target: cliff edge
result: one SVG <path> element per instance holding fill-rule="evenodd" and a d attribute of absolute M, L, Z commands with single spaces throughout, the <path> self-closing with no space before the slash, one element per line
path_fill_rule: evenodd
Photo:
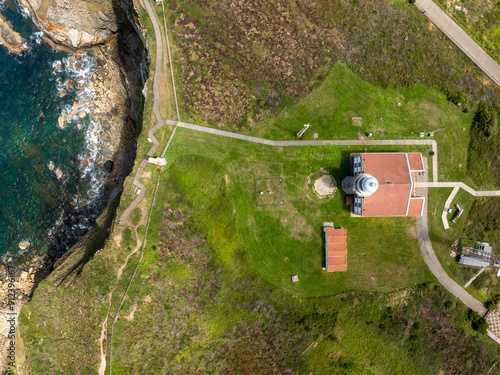
<path fill-rule="evenodd" d="M 71 52 L 80 51 L 99 44 L 103 44 L 107 42 L 117 33 L 119 28 L 118 21 L 112 0 L 20 0 L 21 4 L 29 10 L 37 27 L 44 32 L 44 40 L 57 49 L 61 49 Z"/>
<path fill-rule="evenodd" d="M 77 242 L 62 260 L 57 238 L 59 232 L 54 232 L 54 249 L 49 248 L 49 252 L 41 257 L 36 257 L 24 263 L 14 265 L 15 259 L 8 260 L 5 266 L 0 265 L 0 318 L 0 370 L 0 374 L 11 373 L 13 359 L 8 356 L 10 348 L 15 345 L 14 356 L 17 362 L 24 357 L 17 319 L 23 305 L 30 300 L 36 287 L 57 267 L 64 267 L 64 259 L 74 254 L 79 255 L 77 267 L 82 267 L 101 248 L 108 235 L 108 230 L 114 217 L 116 206 L 111 202 L 118 202 L 124 180 L 131 171 L 134 163 L 137 137 L 141 127 L 141 116 L 143 105 L 142 88 L 148 76 L 148 59 L 144 49 L 146 45 L 144 35 L 134 21 L 135 17 L 129 0 L 20 0 L 21 4 L 28 9 L 37 27 L 44 32 L 43 39 L 55 49 L 72 53 L 66 64 L 78 65 L 84 51 L 97 46 L 90 53 L 95 57 L 95 71 L 91 78 L 84 83 L 61 81 L 59 87 L 64 89 L 65 94 L 72 90 L 78 95 L 89 90 L 94 92 L 93 102 L 89 102 L 88 113 L 83 112 L 77 113 L 84 102 L 75 100 L 71 114 L 81 118 L 89 116 L 99 125 L 93 133 L 94 139 L 89 143 L 81 161 L 83 168 L 104 169 L 106 173 L 101 181 L 102 187 L 98 199 L 101 205 L 97 208 L 101 214 L 94 227 Z M 72 222 L 75 213 L 83 207 L 69 207 L 62 220 L 63 224 Z M 58 127 L 64 130 L 65 119 L 61 119 Z M 97 157 L 91 155 L 91 150 L 100 149 Z M 61 70 L 61 61 L 54 70 Z M 16 338 L 8 340 L 8 334 Z M 63 225 L 56 227 L 65 230 Z"/>

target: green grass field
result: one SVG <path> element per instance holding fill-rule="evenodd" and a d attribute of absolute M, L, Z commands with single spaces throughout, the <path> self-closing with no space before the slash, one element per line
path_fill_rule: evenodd
<path fill-rule="evenodd" d="M 279 140 L 295 139 L 295 135 L 307 122 L 312 125 L 306 132 L 303 139 L 312 141 L 314 133 L 318 133 L 318 139 L 358 139 L 368 133 L 373 133 L 372 139 L 419 139 L 419 133 L 446 128 L 436 133 L 433 139 L 437 140 L 439 153 L 440 180 L 461 181 L 472 184 L 467 174 L 467 152 L 469 141 L 469 134 L 473 113 L 465 113 L 452 103 L 446 100 L 446 95 L 436 89 L 419 84 L 408 88 L 384 89 L 366 82 L 344 65 L 337 63 L 332 68 L 325 81 L 309 95 L 296 104 L 284 110 L 274 119 L 257 125 L 249 134 L 255 136 Z M 352 117 L 362 117 L 362 126 L 353 125 Z"/>
<path fill-rule="evenodd" d="M 414 218 L 351 218 L 349 208 L 344 202 L 345 197 L 340 188 L 333 199 L 326 201 L 319 199 L 306 188 L 306 180 L 309 175 L 324 168 L 331 172 L 338 184 L 349 172 L 349 153 L 363 151 L 365 148 L 331 147 L 308 147 L 280 148 L 258 145 L 195 132 L 178 128 L 175 137 L 166 155 L 168 162 L 176 170 L 182 168 L 185 172 L 180 180 L 185 179 L 183 194 L 187 197 L 202 189 L 199 175 L 190 172 L 194 168 L 215 162 L 226 172 L 231 202 L 235 205 L 238 235 L 235 239 L 248 256 L 251 264 L 266 281 L 298 295 L 307 296 L 329 295 L 348 289 L 362 289 L 389 290 L 431 280 L 430 274 L 421 257 L 416 235 Z M 324 271 L 322 222 L 332 221 L 338 226 L 348 229 L 348 272 L 331 274 Z M 284 178 L 285 202 L 283 206 L 267 207 L 257 207 L 255 197 L 255 180 L 265 178 Z M 379 151 L 397 151 L 394 147 L 375 148 Z M 295 274 L 299 275 L 299 283 L 292 283 L 290 277 Z"/>

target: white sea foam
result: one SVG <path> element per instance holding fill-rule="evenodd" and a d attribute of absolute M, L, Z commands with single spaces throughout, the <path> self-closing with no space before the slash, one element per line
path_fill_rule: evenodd
<path fill-rule="evenodd" d="M 28 19 L 32 19 L 31 15 L 28 9 L 29 8 L 23 7 L 23 6 L 19 4 L 20 14 L 21 14 L 23 18 Z M 1 0 L 0 2 L 1 4 Z"/>
<path fill-rule="evenodd" d="M 93 197 L 97 197 L 102 187 L 102 180 L 105 174 L 100 167 L 94 167 L 98 164 L 96 160 L 102 157 L 101 151 L 99 147 L 99 135 L 103 130 L 100 123 L 88 118 L 93 108 L 93 103 L 96 92 L 95 89 L 89 87 L 90 80 L 96 70 L 95 65 L 95 58 L 87 53 L 83 53 L 81 59 L 77 60 L 75 55 L 71 55 L 61 60 L 57 60 L 52 63 L 52 71 L 56 78 L 56 87 L 59 95 L 64 90 L 68 92 L 73 90 L 81 92 L 75 98 L 75 102 L 67 105 L 62 108 L 60 115 L 66 118 L 66 126 L 76 126 L 77 121 L 82 127 L 82 129 L 85 133 L 85 148 L 78 156 L 78 160 L 80 164 L 80 177 L 88 179 L 89 185 L 88 195 L 86 199 L 87 202 L 92 201 Z M 81 163 L 84 159 L 85 152 L 89 152 L 89 158 L 94 162 L 89 162 L 87 166 L 83 167 Z M 75 82 L 75 89 L 70 89 L 66 86 L 68 78 Z M 85 118 L 81 119 L 78 115 L 82 112 L 85 112 Z M 75 202 L 78 206 L 82 203 L 77 196 Z M 60 71 L 57 71 L 57 65 L 60 65 Z M 74 107 L 73 103 L 78 103 Z"/>
<path fill-rule="evenodd" d="M 34 41 L 38 44 L 42 44 L 43 42 L 42 35 L 43 37 L 44 33 L 43 31 L 36 31 L 38 32 L 34 32 L 30 37 L 30 40 Z"/>
<path fill-rule="evenodd" d="M 81 59 L 77 60 L 75 55 L 70 55 L 60 60 L 53 61 L 51 66 L 58 97 L 64 89 L 67 94 L 72 96 L 77 92 L 75 99 L 63 107 L 59 115 L 65 117 L 66 125 L 65 129 L 76 128 L 78 123 L 85 135 L 84 148 L 76 158 L 79 166 L 79 170 L 82 186 L 85 190 L 85 194 L 75 194 L 71 200 L 71 205 L 78 211 L 83 208 L 89 209 L 89 214 L 93 210 L 98 201 L 106 174 L 101 166 L 104 161 L 100 144 L 99 135 L 102 134 L 103 129 L 100 123 L 95 121 L 91 118 L 91 113 L 94 107 L 95 89 L 89 87 L 90 80 L 96 71 L 95 58 L 87 53 L 83 53 Z M 93 227 L 95 218 L 92 214 L 86 216 L 78 214 L 78 222 L 66 229 L 74 234 L 81 228 L 89 230 Z M 51 236 L 59 232 L 59 228 L 63 222 L 63 215 L 47 233 Z M 75 82 L 74 88 L 67 88 L 68 78 Z M 78 116 L 82 111 L 87 115 L 82 119 Z M 89 161 L 85 167 L 81 164 L 84 159 Z M 88 158 L 84 157 L 88 151 Z M 61 69 L 57 70 L 58 64 Z M 58 131 L 65 131 L 58 128 Z M 61 178 L 61 183 L 65 183 Z"/>

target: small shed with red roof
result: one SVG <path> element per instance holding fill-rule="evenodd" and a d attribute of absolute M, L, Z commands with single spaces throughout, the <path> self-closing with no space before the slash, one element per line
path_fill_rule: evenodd
<path fill-rule="evenodd" d="M 325 238 L 325 255 L 326 269 L 328 272 L 347 271 L 347 229 L 336 229 L 332 226 L 333 227 L 328 227 L 324 226 Z"/>

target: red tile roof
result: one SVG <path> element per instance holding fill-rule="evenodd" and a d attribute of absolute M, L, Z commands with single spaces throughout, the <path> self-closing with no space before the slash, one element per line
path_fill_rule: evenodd
<path fill-rule="evenodd" d="M 424 170 L 422 158 L 420 153 L 361 153 L 363 164 L 364 172 L 370 174 L 376 178 L 379 183 L 379 187 L 377 191 L 368 197 L 364 197 L 363 211 L 361 216 L 368 217 L 420 216 L 423 200 L 409 199 L 414 196 L 413 181 L 413 174 Z"/>
<path fill-rule="evenodd" d="M 422 158 L 421 153 L 407 153 L 411 170 L 415 172 L 419 172 L 424 171 L 423 161 Z"/>
<path fill-rule="evenodd" d="M 328 272 L 341 271 L 347 271 L 347 230 L 343 229 L 337 229 L 325 227 L 324 230 L 326 234 L 326 254 L 327 268 Z"/>
<path fill-rule="evenodd" d="M 425 198 L 421 197 L 412 197 L 410 200 L 409 210 L 408 211 L 408 215 L 406 216 L 421 216 Z"/>

